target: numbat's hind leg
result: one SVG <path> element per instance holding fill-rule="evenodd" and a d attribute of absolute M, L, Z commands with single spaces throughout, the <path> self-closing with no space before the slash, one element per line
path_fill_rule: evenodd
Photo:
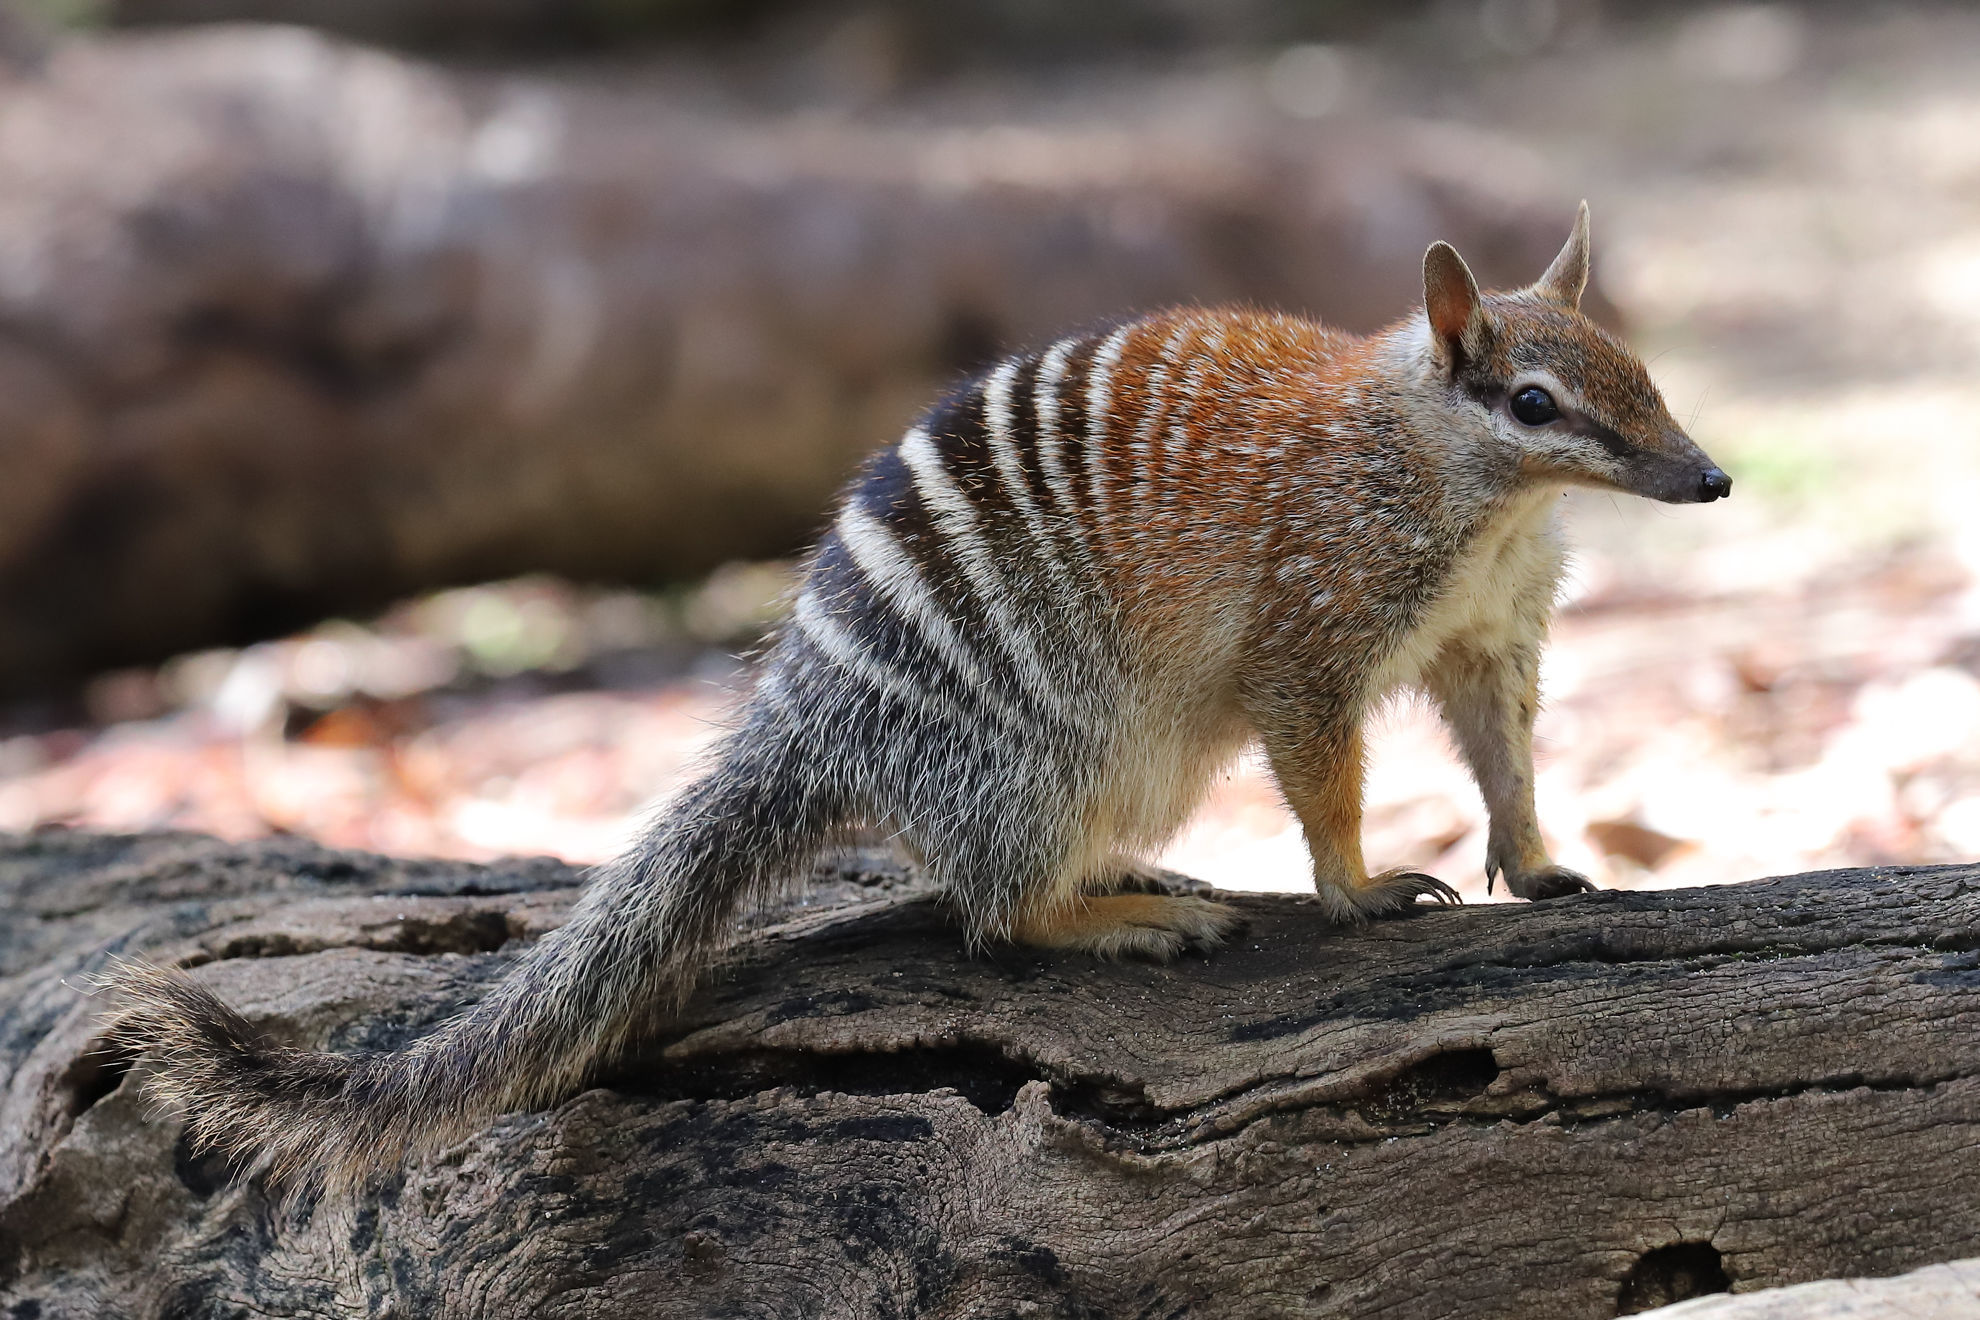
<path fill-rule="evenodd" d="M 1115 862 L 1113 868 L 1089 880 L 1084 891 L 1093 895 L 1128 893 L 1152 894 L 1181 897 L 1212 898 L 1216 888 L 1208 882 L 1178 872 L 1170 871 L 1135 859 L 1120 859 Z"/>
<path fill-rule="evenodd" d="M 1137 893 L 1081 895 L 1060 903 L 1034 905 L 1015 921 L 1010 935 L 1016 942 L 1042 948 L 1080 950 L 1105 959 L 1132 957 L 1168 962 L 1189 947 L 1216 948 L 1241 923 L 1241 916 L 1231 907 L 1199 898 Z"/>

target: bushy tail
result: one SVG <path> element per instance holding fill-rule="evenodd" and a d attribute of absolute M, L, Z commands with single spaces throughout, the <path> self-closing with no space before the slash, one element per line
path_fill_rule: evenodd
<path fill-rule="evenodd" d="M 739 909 L 804 864 L 837 822 L 798 747 L 760 711 L 730 737 L 712 772 L 671 806 L 632 851 L 601 868 L 566 924 L 543 938 L 480 1002 L 400 1051 L 365 1056 L 284 1048 L 183 973 L 140 964 L 123 964 L 108 977 L 118 1008 L 112 1036 L 124 1048 L 157 1053 L 151 1093 L 186 1116 L 194 1141 L 244 1158 L 265 1157 L 278 1180 L 316 1174 L 341 1187 L 472 1129 L 501 1112 L 546 1104 L 572 1093 L 593 1070 L 680 1006 Z"/>

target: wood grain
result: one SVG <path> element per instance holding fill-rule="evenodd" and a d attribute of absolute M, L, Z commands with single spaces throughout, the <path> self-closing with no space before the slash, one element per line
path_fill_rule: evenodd
<path fill-rule="evenodd" d="M 1539 904 L 1422 912 L 1350 933 L 1325 927 L 1308 899 L 1237 896 L 1249 929 L 1216 957 L 1160 967 L 1011 952 L 972 958 L 917 878 L 879 857 L 853 856 L 829 869 L 809 902 L 755 923 L 725 968 L 639 1058 L 550 1112 L 513 1116 L 351 1203 L 277 1202 L 252 1178 L 184 1148 L 173 1120 L 146 1118 L 128 1061 L 92 1054 L 97 1006 L 69 988 L 113 951 L 181 959 L 258 1020 L 301 1041 L 350 1049 L 402 1043 L 486 985 L 571 899 L 576 873 L 544 860 L 480 867 L 332 853 L 291 840 L 235 846 L 187 836 L 119 838 L 53 833 L 0 842 L 0 1269 L 0 1315 L 811 1316 L 1151 1316 L 1607 1317 L 1726 1287 L 1742 1292 L 1839 1276 L 1888 1275 L 1980 1252 L 1980 882 L 1975 866 L 1838 871 L 1714 889 L 1589 895 Z"/>

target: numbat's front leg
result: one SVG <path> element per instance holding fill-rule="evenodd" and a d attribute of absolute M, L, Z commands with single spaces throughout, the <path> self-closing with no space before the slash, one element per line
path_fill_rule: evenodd
<path fill-rule="evenodd" d="M 1585 876 L 1551 861 L 1541 837 L 1534 802 L 1532 731 L 1537 704 L 1538 622 L 1533 643 L 1496 651 L 1454 644 L 1442 653 L 1426 680 L 1486 801 L 1490 820 L 1486 868 L 1489 893 L 1494 879 L 1502 874 L 1511 893 L 1523 899 L 1553 898 L 1596 888 Z"/>
<path fill-rule="evenodd" d="M 1364 746 L 1359 724 L 1336 726 L 1301 738 L 1284 737 L 1267 730 L 1264 739 L 1268 757 L 1285 798 L 1303 827 L 1312 861 L 1315 888 L 1330 918 L 1338 923 L 1359 925 L 1374 917 L 1399 912 L 1426 895 L 1445 905 L 1462 901 L 1447 883 L 1421 872 L 1399 868 L 1368 876 L 1363 858 L 1360 835 L 1363 801 Z"/>

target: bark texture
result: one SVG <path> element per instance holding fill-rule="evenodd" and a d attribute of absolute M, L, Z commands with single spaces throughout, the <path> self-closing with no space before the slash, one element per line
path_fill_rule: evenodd
<path fill-rule="evenodd" d="M 192 837 L 109 838 L 56 833 L 9 840 L 0 859 L 0 1059 L 0 1315 L 12 1317 L 296 1315 L 541 1316 L 1610 1317 L 1721 1288 L 1748 1291 L 1836 1276 L 1889 1275 L 1980 1251 L 1980 867 L 1830 872 L 1709 890 L 1598 894 L 1535 905 L 1420 912 L 1354 933 L 1329 929 L 1296 897 L 1237 897 L 1250 928 L 1217 956 L 1158 967 L 1009 952 L 971 958 L 915 876 L 870 856 L 829 868 L 809 903 L 765 917 L 648 1054 L 548 1112 L 513 1116 L 349 1203 L 275 1204 L 254 1179 L 185 1148 L 174 1121 L 145 1119 L 130 1061 L 93 1053 L 95 1007 L 69 987 L 115 951 L 179 959 L 259 1022 L 301 1041 L 347 1049 L 403 1043 L 502 973 L 523 941 L 558 921 L 578 876 L 547 861 L 478 867 L 331 853 L 294 841 L 232 846 Z"/>
<path fill-rule="evenodd" d="M 274 632 L 437 585 L 545 569 L 592 580 L 667 581 L 730 559 L 786 553 L 814 533 L 833 490 L 863 455 L 891 439 L 964 368 L 1051 334 L 1175 301 L 1259 301 L 1365 327 L 1400 315 L 1417 297 L 1420 254 L 1433 237 L 1455 239 L 1485 277 L 1510 282 L 1534 277 L 1565 235 L 1574 199 L 1546 196 L 1543 170 L 1496 139 L 1446 126 L 1297 126 L 1256 107 L 1207 111 L 1157 84 L 1024 122 L 969 107 L 900 119 L 747 112 L 658 72 L 559 78 L 459 74 L 293 29 L 245 28 L 69 40 L 0 74 L 0 579 L 0 691 Z"/>

